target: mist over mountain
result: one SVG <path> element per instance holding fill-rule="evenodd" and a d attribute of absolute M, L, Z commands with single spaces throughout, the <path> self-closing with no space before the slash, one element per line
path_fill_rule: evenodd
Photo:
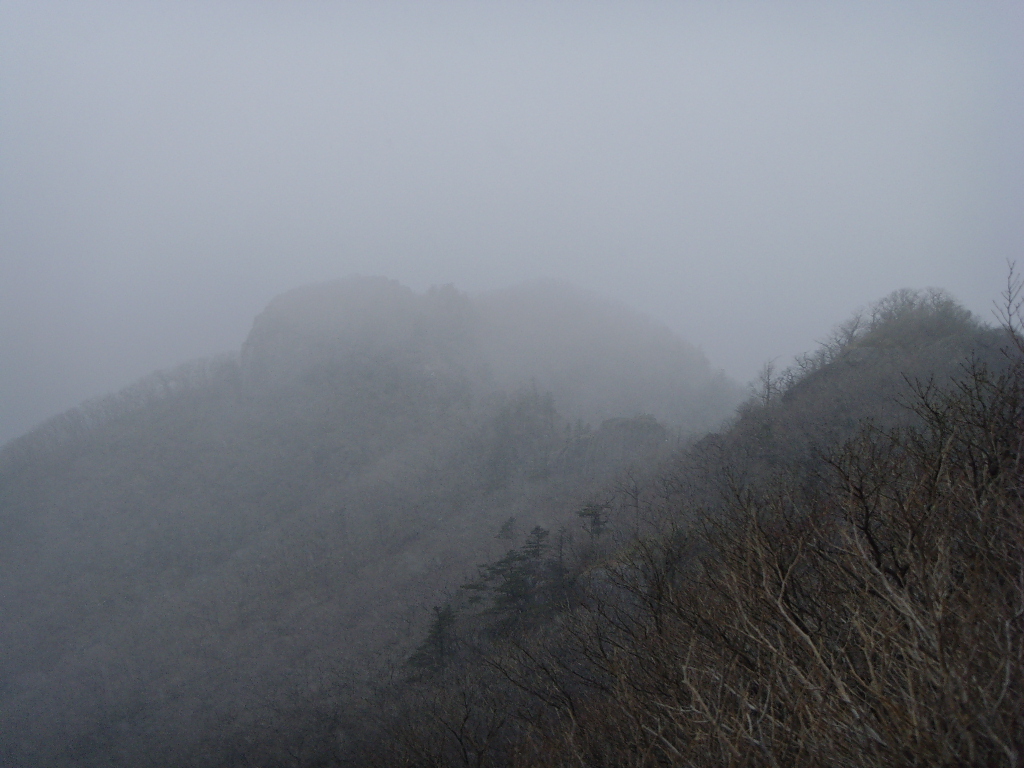
<path fill-rule="evenodd" d="M 478 302 L 484 328 L 492 340 L 487 346 L 490 366 L 498 382 L 507 387 L 519 386 L 527 376 L 541 391 L 550 391 L 570 416 L 596 422 L 613 415 L 649 413 L 670 426 L 690 432 L 714 425 L 707 418 L 726 412 L 737 402 L 737 387 L 722 374 L 711 370 L 704 354 L 667 329 L 626 308 L 558 283 L 534 283 L 483 295 Z"/>
<path fill-rule="evenodd" d="M 419 367 L 430 376 L 458 380 L 473 388 L 512 390 L 528 385 L 551 394 L 565 416 L 596 422 L 615 416 L 650 414 L 673 426 L 694 430 L 708 427 L 736 404 L 740 391 L 721 374 L 713 372 L 703 354 L 665 328 L 628 309 L 557 282 L 535 282 L 469 299 L 448 285 L 419 295 L 393 281 L 370 277 L 296 289 L 275 299 L 256 321 L 242 351 L 241 364 L 246 380 L 265 386 L 292 378 L 327 376 L 344 369 L 349 376 L 378 360 Z"/>
<path fill-rule="evenodd" d="M 668 454 L 683 436 L 719 425 L 739 399 L 739 388 L 711 370 L 701 353 L 639 315 L 561 285 L 534 285 L 472 299 L 449 286 L 418 293 L 385 278 L 356 278 L 285 292 L 260 314 L 239 354 L 190 363 L 68 412 L 7 445 L 0 454 L 0 617 L 0 726 L 5 764 L 145 765 L 153 754 L 173 754 L 190 765 L 218 764 L 203 746 L 249 730 L 270 708 L 291 706 L 298 690 L 334 685 L 343 671 L 362 666 L 391 647 L 410 647 L 426 621 L 425 605 L 500 550 L 499 528 L 567 527 L 575 509 L 619 472 Z"/>
<path fill-rule="evenodd" d="M 124 2 L 120 0 L 2 0 L 0 21 L 0 768 L 720 768 L 1024 767 L 1024 298 L 1018 264 L 1024 237 L 1024 3 L 909 0 L 900 3 L 718 2 Z"/>
<path fill-rule="evenodd" d="M 681 616 L 704 610 L 704 579 L 739 531 L 736 515 L 776 498 L 832 510 L 829 462 L 865 433 L 908 440 L 937 419 L 962 419 L 997 395 L 1012 406 L 1012 333 L 984 325 L 943 291 L 897 291 L 839 325 L 821 345 L 781 372 L 768 365 L 747 399 L 693 347 L 642 315 L 559 283 L 536 283 L 472 297 L 448 285 L 419 293 L 386 278 L 352 278 L 284 292 L 259 315 L 239 353 L 184 364 L 61 415 L 0 449 L 0 766 L 157 766 L 461 764 L 459 739 L 472 739 L 483 765 L 526 766 L 575 743 L 560 707 L 613 708 L 612 723 L 661 706 L 636 692 L 619 701 L 622 684 L 674 675 L 648 643 L 646 606 Z M 579 749 L 635 752 L 643 738 L 586 729 L 607 718 L 579 719 Z M 619 683 L 599 659 L 606 634 L 636 666 Z M 788 520 L 765 511 L 779 546 L 790 546 Z M 702 632 L 721 632 L 729 611 L 713 609 Z M 905 476 L 868 468 L 878 488 Z M 550 732 L 567 741 L 538 748 L 534 736 Z M 733 530 L 725 539 L 700 539 L 694 531 Z M 673 644 L 698 642 L 673 623 Z M 727 556 L 744 561 L 758 553 L 740 549 Z M 1011 454 L 992 443 L 1001 463 Z"/>

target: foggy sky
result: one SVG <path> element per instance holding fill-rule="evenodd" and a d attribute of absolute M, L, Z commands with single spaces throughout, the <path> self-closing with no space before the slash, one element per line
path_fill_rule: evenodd
<path fill-rule="evenodd" d="M 80 401 L 191 358 L 239 348 L 255 316 L 274 295 L 297 285 L 355 274 L 384 274 L 419 290 L 444 282 L 472 292 L 543 277 L 567 280 L 648 313 L 702 348 L 715 366 L 744 381 L 770 358 L 784 364 L 856 309 L 900 287 L 944 287 L 986 319 L 1024 240 L 1024 10 L 1014 2 L 805 3 L 289 2 L 5 2 L 0 5 L 0 443 Z"/>

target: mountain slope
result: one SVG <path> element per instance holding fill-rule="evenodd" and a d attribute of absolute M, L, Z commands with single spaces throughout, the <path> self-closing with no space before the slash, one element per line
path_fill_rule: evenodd
<path fill-rule="evenodd" d="M 391 688 L 378 709 L 348 723 L 350 747 L 343 765 L 507 766 L 618 765 L 769 766 L 1016 765 L 1024 742 L 1023 586 L 1019 578 L 1024 546 L 1020 499 L 1024 372 L 1024 337 L 1018 329 L 987 329 L 942 293 L 899 292 L 876 304 L 870 317 L 843 325 L 823 350 L 780 379 L 765 378 L 763 390 L 742 408 L 733 424 L 623 484 L 619 493 L 582 510 L 591 539 L 572 551 L 546 546 L 541 532 L 481 569 L 462 596 L 440 607 L 401 684 Z M 298 721 L 295 733 L 316 733 Z"/>
<path fill-rule="evenodd" d="M 82 406 L 4 448 L 0 464 L 0 765 L 166 765 L 168 754 L 185 765 L 218 764 L 208 747 L 250 732 L 256 717 L 290 704 L 299 690 L 335 685 L 344 671 L 392 646 L 411 647 L 428 617 L 421 607 L 502 548 L 493 536 L 513 516 L 521 530 L 562 525 L 585 498 L 623 467 L 654 460 L 673 446 L 672 432 L 642 414 L 659 408 L 678 417 L 674 429 L 714 425 L 728 414 L 730 389 L 697 352 L 640 317 L 562 288 L 473 300 L 449 287 L 418 294 L 384 278 L 363 278 L 295 290 L 279 297 L 258 317 L 240 354 L 155 375 L 119 394 Z M 586 394 L 574 400 L 570 384 L 591 380 Z M 569 329 L 552 328 L 568 310 L 576 323 Z M 525 316 L 533 319 L 528 333 L 516 329 Z"/>

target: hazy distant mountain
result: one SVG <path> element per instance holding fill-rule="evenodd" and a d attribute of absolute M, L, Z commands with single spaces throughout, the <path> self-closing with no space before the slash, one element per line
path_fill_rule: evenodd
<path fill-rule="evenodd" d="M 418 639 L 430 600 L 504 546 L 493 537 L 511 517 L 523 533 L 539 523 L 556 530 L 621 469 L 666 455 L 679 435 L 717 426 L 738 400 L 738 390 L 689 345 L 637 314 L 560 285 L 527 286 L 473 299 L 448 286 L 419 294 L 384 278 L 355 278 L 283 293 L 257 319 L 239 355 L 187 364 L 60 416 L 3 449 L 0 462 L 0 765 L 167 765 L 167 754 L 188 765 L 218 764 L 209 744 L 221 747 L 303 691 L 335 684 L 347 663 Z"/>
<path fill-rule="evenodd" d="M 597 423 L 607 418 L 648 413 L 670 425 L 698 431 L 715 425 L 740 399 L 740 390 L 722 374 L 713 372 L 703 354 L 667 329 L 626 308 L 561 283 L 536 282 L 471 298 L 446 285 L 421 295 L 384 278 L 364 278 L 312 286 L 291 291 L 275 299 L 257 319 L 242 352 L 242 366 L 248 382 L 268 385 L 301 376 L 329 375 L 329 371 L 355 371 L 383 359 L 415 366 L 432 375 L 457 379 L 478 389 L 496 387 L 507 392 L 528 385 L 553 396 L 563 415 Z"/>
<path fill-rule="evenodd" d="M 488 341 L 484 346 L 493 374 L 503 386 L 519 386 L 528 377 L 542 390 L 552 392 L 559 407 L 571 416 L 598 421 L 613 416 L 649 413 L 667 424 L 694 431 L 716 426 L 715 419 L 730 411 L 740 399 L 740 390 L 722 374 L 712 371 L 703 353 L 667 329 L 628 309 L 558 283 L 532 283 L 482 296 L 476 301 Z"/>

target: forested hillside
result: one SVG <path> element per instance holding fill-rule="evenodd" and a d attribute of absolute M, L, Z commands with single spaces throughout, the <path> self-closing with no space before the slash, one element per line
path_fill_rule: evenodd
<path fill-rule="evenodd" d="M 364 690 L 365 672 L 413 652 L 430 623 L 429 606 L 534 527 L 556 532 L 576 522 L 575 511 L 620 472 L 659 461 L 690 437 L 722 423 L 739 399 L 737 387 L 712 371 L 700 352 L 638 315 L 563 286 L 539 285 L 472 299 L 448 286 L 419 294 L 385 279 L 353 279 L 284 293 L 260 315 L 239 354 L 187 364 L 64 414 L 2 449 L 0 462 L 0 765 L 224 765 L 299 733 L 312 715 L 336 722 L 342 698 Z"/>
<path fill-rule="evenodd" d="M 1004 328 L 985 326 L 943 292 L 898 291 L 842 324 L 820 347 L 781 372 L 767 367 L 747 401 L 691 347 L 640 316 L 559 285 L 530 286 L 474 298 L 447 287 L 419 294 L 384 279 L 356 279 L 284 293 L 260 315 L 239 354 L 185 366 L 63 415 L 2 449 L 0 461 L 0 766 L 746 766 L 1019 765 L 1024 748 L 1024 680 L 1020 445 L 1024 406 L 1017 286 L 1011 282 Z"/>
<path fill-rule="evenodd" d="M 338 730 L 350 739 L 335 755 L 342 764 L 392 766 L 822 766 L 904 766 L 1018 765 L 1024 750 L 1024 528 L 1020 496 L 1024 369 L 1017 287 L 1010 287 L 1006 329 L 986 329 L 942 293 L 896 293 L 840 327 L 824 347 L 778 378 L 768 375 L 731 427 L 620 483 L 619 492 L 577 510 L 585 539 L 569 551 L 540 528 L 482 568 L 448 601 L 434 608 L 434 622 L 398 682 L 367 696 L 368 708 Z"/>

